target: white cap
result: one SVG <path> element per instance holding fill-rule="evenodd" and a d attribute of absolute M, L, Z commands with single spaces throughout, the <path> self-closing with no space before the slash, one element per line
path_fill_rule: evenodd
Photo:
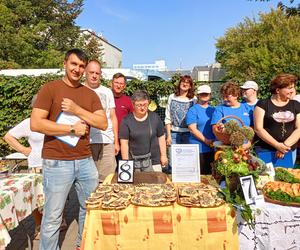
<path fill-rule="evenodd" d="M 257 91 L 258 90 L 258 86 L 256 82 L 254 81 L 247 81 L 239 88 L 246 89 L 253 89 Z"/>
<path fill-rule="evenodd" d="M 197 94 L 206 93 L 211 93 L 211 89 L 209 85 L 202 85 L 198 87 L 197 90 Z"/>

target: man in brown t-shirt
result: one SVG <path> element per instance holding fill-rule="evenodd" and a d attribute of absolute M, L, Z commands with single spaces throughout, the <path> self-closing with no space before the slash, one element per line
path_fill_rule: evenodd
<path fill-rule="evenodd" d="M 62 80 L 58 80 L 47 83 L 40 90 L 31 115 L 31 130 L 45 134 L 44 146 L 42 152 L 45 201 L 41 229 L 40 250 L 45 250 L 58 249 L 59 229 L 62 217 L 63 210 L 67 196 L 72 185 L 74 183 L 80 205 L 79 217 L 78 221 L 79 227 L 77 241 L 77 248 L 80 248 L 81 237 L 86 210 L 85 201 L 98 184 L 98 176 L 96 167 L 92 158 L 89 143 L 89 126 L 104 130 L 107 128 L 107 119 L 98 96 L 91 90 L 80 83 L 80 80 L 83 74 L 88 60 L 86 55 L 80 49 L 72 49 L 66 53 L 64 61 L 65 75 Z"/>

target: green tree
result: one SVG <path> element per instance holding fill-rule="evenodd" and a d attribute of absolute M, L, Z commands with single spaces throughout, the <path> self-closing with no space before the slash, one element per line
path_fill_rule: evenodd
<path fill-rule="evenodd" d="M 95 34 L 88 31 L 82 31 L 78 39 L 77 40 L 75 47 L 81 48 L 88 55 L 89 59 L 96 59 L 102 63 L 102 67 L 104 64 L 103 60 L 102 62 L 103 52 L 103 47 L 100 41 L 100 38 Z"/>
<path fill-rule="evenodd" d="M 298 4 L 294 6 L 290 6 L 284 4 L 280 1 L 277 6 L 279 8 L 284 11 L 287 15 L 288 16 L 296 15 L 300 16 L 300 6 L 299 2 Z M 289 0 L 290 4 L 291 5 L 294 3 L 294 0 Z M 271 0 L 259 0 L 259 1 L 264 2 L 269 1 Z M 257 1 L 258 1 L 258 0 L 255 0 Z"/>
<path fill-rule="evenodd" d="M 217 39 L 216 47 L 217 49 L 216 58 L 226 70 L 226 79 L 232 79 L 241 82 L 251 79 L 257 81 L 260 86 L 260 97 L 265 97 L 269 95 L 268 83 L 273 76 L 281 72 L 293 73 L 300 76 L 300 16 L 297 15 L 288 17 L 284 11 L 279 10 L 273 10 L 269 13 L 261 13 L 258 20 L 245 18 L 243 23 L 238 24 L 236 27 L 228 29 L 223 37 Z"/>
<path fill-rule="evenodd" d="M 65 51 L 73 47 L 78 39 L 79 33 L 79 27 L 75 25 L 75 20 L 82 11 L 83 4 L 83 0 L 75 0 L 71 1 L 65 0 L 42 0 L 0 0 L 0 32 L 1 36 L 0 43 L 0 64 L 1 68 L 16 68 L 20 67 L 25 68 L 37 68 L 42 67 L 47 68 L 56 67 L 60 67 Z"/>

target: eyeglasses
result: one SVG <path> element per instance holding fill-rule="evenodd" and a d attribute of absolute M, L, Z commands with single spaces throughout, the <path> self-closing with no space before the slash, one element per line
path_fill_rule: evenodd
<path fill-rule="evenodd" d="M 146 108 L 148 105 L 148 103 L 143 103 L 145 104 L 133 104 L 137 107 L 140 108 L 144 107 L 142 108 Z"/>

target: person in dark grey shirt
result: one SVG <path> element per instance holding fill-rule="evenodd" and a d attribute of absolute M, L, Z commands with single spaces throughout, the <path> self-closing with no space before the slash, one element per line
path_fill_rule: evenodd
<path fill-rule="evenodd" d="M 132 96 L 132 100 L 134 109 L 132 113 L 125 117 L 122 122 L 120 128 L 119 136 L 121 143 L 121 154 L 123 160 L 133 159 L 133 156 L 138 156 L 145 155 L 151 152 L 151 156 L 152 168 L 144 171 L 161 171 L 161 167 L 166 165 L 168 161 L 166 154 L 166 145 L 163 122 L 157 114 L 148 110 L 148 107 L 150 99 L 148 93 L 142 90 L 137 90 Z"/>

